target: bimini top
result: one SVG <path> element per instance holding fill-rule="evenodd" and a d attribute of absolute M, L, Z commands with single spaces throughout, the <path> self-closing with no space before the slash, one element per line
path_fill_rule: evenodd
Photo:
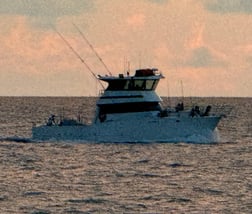
<path fill-rule="evenodd" d="M 134 76 L 130 76 L 128 72 L 126 77 L 122 73 L 121 75 L 120 73 L 118 77 L 114 76 L 98 76 L 99 79 L 108 83 L 108 86 L 106 90 L 117 91 L 121 90 L 123 91 L 127 90 L 128 91 L 137 91 L 141 90 L 142 91 L 155 90 L 156 87 L 159 79 L 164 78 L 162 74 L 158 72 L 158 69 L 154 68 L 148 68 L 144 69 L 137 69 Z"/>

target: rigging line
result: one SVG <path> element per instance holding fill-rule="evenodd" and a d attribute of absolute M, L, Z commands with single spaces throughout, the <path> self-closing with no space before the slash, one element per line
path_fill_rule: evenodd
<path fill-rule="evenodd" d="M 96 75 L 84 60 L 70 44 L 55 28 L 54 29 L 56 32 L 60 37 L 72 51 L 80 60 L 85 66 L 94 77 L 97 81 L 97 79 L 99 80 Z M 103 89 L 105 89 L 105 88 L 100 81 L 99 82 Z"/>
<path fill-rule="evenodd" d="M 111 77 L 112 75 L 112 74 L 106 65 L 103 61 L 102 59 L 96 51 L 92 45 L 87 39 L 81 30 L 73 23 L 72 23 L 77 30 L 85 41 L 93 51 L 98 59 L 99 59 L 101 63 L 102 63 L 106 70 L 110 75 Z"/>

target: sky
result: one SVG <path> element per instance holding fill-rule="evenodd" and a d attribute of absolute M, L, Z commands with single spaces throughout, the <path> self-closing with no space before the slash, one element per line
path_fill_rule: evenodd
<path fill-rule="evenodd" d="M 98 94 L 101 87 L 90 71 L 73 52 L 57 33 L 59 32 L 96 75 L 104 75 L 109 73 L 87 44 L 78 30 L 82 32 L 89 41 L 114 76 L 124 72 L 129 68 L 132 75 L 137 68 L 158 68 L 166 78 L 160 82 L 157 92 L 163 96 L 203 96 L 252 97 L 252 0 L 121 0 L 4 0 L 0 0 L 0 96 L 93 96 Z"/>

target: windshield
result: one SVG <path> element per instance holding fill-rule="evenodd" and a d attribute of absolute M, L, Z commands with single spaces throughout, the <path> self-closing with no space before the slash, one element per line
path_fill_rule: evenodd
<path fill-rule="evenodd" d="M 107 89 L 108 90 L 155 90 L 156 86 L 157 86 L 158 80 L 154 80 L 138 79 L 119 79 L 115 80 L 109 81 L 109 85 Z"/>

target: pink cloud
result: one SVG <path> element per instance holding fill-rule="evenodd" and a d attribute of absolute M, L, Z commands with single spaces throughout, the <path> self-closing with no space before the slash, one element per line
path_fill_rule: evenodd
<path fill-rule="evenodd" d="M 142 0 L 129 2 L 116 0 L 106 1 L 93 1 L 96 10 L 76 16 L 67 16 L 57 19 L 57 28 L 97 74 L 106 74 L 105 70 L 99 61 L 91 51 L 71 24 L 72 20 L 82 29 L 113 74 L 124 71 L 124 57 L 131 62 L 132 75 L 134 69 L 138 67 L 141 59 L 141 66 L 158 67 L 167 77 L 172 84 L 183 80 L 190 90 L 187 95 L 212 95 L 224 94 L 229 95 L 229 90 L 239 94 L 239 88 L 243 88 L 244 82 L 247 83 L 251 72 L 247 69 L 250 65 L 252 52 L 251 27 L 251 17 L 229 16 L 221 16 L 208 13 L 197 0 L 187 1 L 170 1 L 166 4 L 155 4 Z M 0 23 L 0 38 L 2 42 L 0 49 L 0 58 L 1 74 L 0 85 L 4 85 L 6 79 L 12 79 L 12 86 L 16 83 L 23 87 L 23 94 L 27 91 L 36 94 L 44 93 L 44 87 L 48 87 L 46 94 L 57 95 L 61 93 L 70 95 L 93 94 L 95 82 L 85 67 L 53 30 L 37 28 L 21 16 L 4 16 Z M 161 85 L 161 93 L 166 95 L 166 80 Z M 1 94 L 8 90 L 1 87 Z M 177 92 L 179 96 L 180 90 L 178 86 Z M 28 84 L 24 81 L 29 78 Z M 251 90 L 246 94 L 251 94 Z"/>
<path fill-rule="evenodd" d="M 126 21 L 129 26 L 132 27 L 136 28 L 143 27 L 145 23 L 145 19 L 146 19 L 145 15 L 140 13 L 141 14 L 135 14 L 131 16 L 127 17 Z"/>
<path fill-rule="evenodd" d="M 31 72 L 39 74 L 44 74 L 48 72 L 60 72 L 67 69 L 71 70 L 75 67 L 81 67 L 79 62 L 64 43 L 54 31 L 43 31 L 32 28 L 26 21 L 26 19 L 22 17 L 18 17 L 14 26 L 9 30 L 8 34 L 1 37 L 2 41 L 4 41 L 4 46 L 0 46 L 0 50 L 2 54 L 6 61 L 1 61 L 2 66 L 9 70 L 16 70 L 22 73 L 27 73 Z M 68 35 L 68 39 L 74 46 L 78 46 L 74 38 Z M 23 69 L 17 69 L 17 65 Z"/>
<path fill-rule="evenodd" d="M 204 24 L 196 23 L 192 31 L 191 36 L 189 39 L 189 41 L 187 41 L 186 46 L 187 48 L 192 49 L 198 48 L 204 46 L 205 44 L 203 37 L 204 29 L 205 28 Z"/>

